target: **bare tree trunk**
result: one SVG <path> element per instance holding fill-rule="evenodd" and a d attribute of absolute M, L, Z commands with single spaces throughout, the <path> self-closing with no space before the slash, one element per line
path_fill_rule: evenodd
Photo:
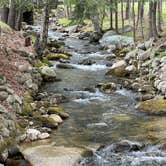
<path fill-rule="evenodd" d="M 16 30 L 20 30 L 21 28 L 22 17 L 23 15 L 22 9 L 19 9 L 17 15 L 16 23 L 15 28 Z"/>
<path fill-rule="evenodd" d="M 160 0 L 158 2 L 158 31 L 161 32 L 162 32 L 162 26 L 161 28 L 162 20 L 162 8 L 161 4 L 162 6 L 162 1 Z"/>
<path fill-rule="evenodd" d="M 115 5 L 115 29 L 117 33 L 119 33 L 118 30 L 118 2 L 116 0 Z"/>
<path fill-rule="evenodd" d="M 1 7 L 1 12 L 0 13 L 1 17 L 1 21 L 4 21 L 2 22 L 7 23 L 8 19 L 9 8 L 5 7 L 3 7 L 2 9 Z"/>
<path fill-rule="evenodd" d="M 124 33 L 124 9 L 123 0 L 121 0 L 121 12 L 122 24 L 122 33 Z"/>
<path fill-rule="evenodd" d="M 113 29 L 113 7 L 112 9 L 111 5 L 113 5 L 113 1 L 111 0 L 110 1 L 110 29 Z"/>
<path fill-rule="evenodd" d="M 129 19 L 130 15 L 130 0 L 127 0 L 126 5 L 126 10 L 125 19 Z"/>
<path fill-rule="evenodd" d="M 153 26 L 153 35 L 156 40 L 158 37 L 159 37 L 157 29 L 157 21 L 156 23 L 157 19 L 156 21 L 157 14 L 156 16 L 157 12 L 157 1 L 154 1 L 153 4 L 153 20 L 152 18 Z"/>
<path fill-rule="evenodd" d="M 15 27 L 15 18 L 16 14 L 15 5 L 15 0 L 10 0 L 10 5 L 8 18 L 8 22 L 7 22 L 10 27 L 14 29 Z"/>
<path fill-rule="evenodd" d="M 152 23 L 152 12 L 153 6 L 153 2 L 149 2 L 149 38 L 153 37 Z"/>
<path fill-rule="evenodd" d="M 94 31 L 98 33 L 99 34 L 101 34 L 102 30 L 100 26 L 99 20 L 97 15 L 93 15 L 95 16 L 91 16 L 91 20 L 93 24 L 94 28 Z"/>
<path fill-rule="evenodd" d="M 135 8 L 134 10 L 135 4 L 135 0 L 132 0 L 132 9 L 133 23 L 133 37 L 135 42 L 136 40 L 136 29 L 135 16 Z"/>
<path fill-rule="evenodd" d="M 48 3 L 46 3 L 44 8 L 44 12 L 43 27 L 41 37 L 42 50 L 44 51 L 46 47 L 48 38 L 48 31 L 49 25 L 49 21 L 50 7 Z"/>

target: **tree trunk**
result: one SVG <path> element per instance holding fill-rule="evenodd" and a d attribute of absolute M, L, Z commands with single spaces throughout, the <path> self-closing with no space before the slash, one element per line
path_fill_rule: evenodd
<path fill-rule="evenodd" d="M 132 9 L 133 23 L 133 37 L 135 42 L 136 38 L 136 31 L 135 18 L 135 8 L 134 10 L 135 4 L 135 0 L 132 0 Z"/>
<path fill-rule="evenodd" d="M 113 29 L 113 6 L 112 8 L 113 3 L 112 0 L 110 0 L 110 29 Z"/>
<path fill-rule="evenodd" d="M 41 37 L 41 43 L 43 52 L 44 51 L 46 47 L 47 43 L 48 35 L 49 21 L 49 19 L 50 7 L 48 3 L 46 3 L 44 8 L 44 12 L 43 27 Z"/>
<path fill-rule="evenodd" d="M 124 10 L 123 0 L 121 0 L 121 13 L 122 25 L 122 33 L 124 33 L 124 12 L 123 8 Z"/>
<path fill-rule="evenodd" d="M 149 38 L 153 37 L 152 23 L 152 12 L 153 6 L 153 2 L 149 2 Z"/>
<path fill-rule="evenodd" d="M 97 15 L 93 15 L 95 16 L 91 16 L 91 20 L 94 27 L 94 31 L 98 33 L 99 34 L 103 33 L 102 32 L 102 30 L 100 26 L 99 20 Z"/>
<path fill-rule="evenodd" d="M 15 7 L 15 0 L 11 0 L 10 3 L 9 13 L 8 18 L 8 22 L 7 22 L 10 27 L 14 29 L 15 27 L 15 18 L 16 14 Z"/>
<path fill-rule="evenodd" d="M 156 20 L 157 14 L 157 3 L 155 0 L 153 3 L 153 20 L 152 18 L 153 26 L 153 35 L 156 40 L 158 37 L 159 37 L 157 29 L 157 24 Z"/>
<path fill-rule="evenodd" d="M 5 7 L 3 7 L 2 9 L 1 7 L 1 12 L 0 13 L 1 17 L 1 21 L 4 21 L 2 22 L 7 23 L 8 19 L 9 8 Z"/>
<path fill-rule="evenodd" d="M 127 0 L 126 4 L 126 8 L 125 19 L 129 19 L 130 15 L 130 0 Z"/>
<path fill-rule="evenodd" d="M 19 9 L 17 15 L 16 23 L 15 28 L 16 30 L 20 30 L 21 28 L 22 17 L 23 15 L 22 9 Z"/>
<path fill-rule="evenodd" d="M 162 32 L 162 25 L 161 27 L 162 21 L 162 1 L 160 0 L 158 2 L 158 31 L 161 32 Z"/>
<path fill-rule="evenodd" d="M 115 29 L 118 34 L 118 2 L 116 0 L 115 5 Z"/>

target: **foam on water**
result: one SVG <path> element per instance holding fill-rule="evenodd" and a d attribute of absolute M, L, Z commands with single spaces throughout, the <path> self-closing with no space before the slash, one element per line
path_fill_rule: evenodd
<path fill-rule="evenodd" d="M 94 71 L 103 70 L 107 69 L 107 66 L 105 65 L 96 64 L 88 65 L 84 65 L 72 64 L 70 65 L 78 69 L 86 71 Z"/>

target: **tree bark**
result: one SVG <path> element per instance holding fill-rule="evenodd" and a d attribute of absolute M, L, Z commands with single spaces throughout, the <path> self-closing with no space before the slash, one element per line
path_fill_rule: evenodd
<path fill-rule="evenodd" d="M 121 13 L 122 25 L 122 33 L 124 33 L 124 12 L 123 8 L 124 10 L 123 0 L 121 0 Z"/>
<path fill-rule="evenodd" d="M 5 7 L 1 8 L 1 13 L 0 11 L 1 15 L 1 21 L 4 21 L 2 22 L 7 23 L 8 19 L 9 8 Z"/>
<path fill-rule="evenodd" d="M 162 0 L 159 0 L 158 3 L 158 31 L 161 32 L 162 32 L 162 25 L 161 27 L 162 21 Z"/>
<path fill-rule="evenodd" d="M 125 19 L 129 19 L 130 15 L 130 0 L 127 0 L 126 4 L 126 8 Z"/>
<path fill-rule="evenodd" d="M 135 16 L 135 8 L 134 10 L 135 4 L 135 0 L 132 0 L 132 10 L 133 24 L 133 37 L 135 42 L 136 38 L 136 29 Z"/>
<path fill-rule="evenodd" d="M 113 1 L 111 0 L 110 1 L 110 29 L 113 29 L 113 9 L 112 4 L 113 6 Z"/>
<path fill-rule="evenodd" d="M 15 27 L 15 19 L 16 15 L 15 4 L 15 0 L 11 0 L 10 3 L 9 13 L 8 18 L 8 22 L 7 22 L 10 27 L 14 29 Z"/>
<path fill-rule="evenodd" d="M 115 29 L 117 33 L 119 33 L 118 30 L 118 2 L 116 0 L 115 5 Z"/>
<path fill-rule="evenodd" d="M 46 3 L 44 9 L 44 14 L 43 23 L 43 27 L 41 37 L 42 50 L 44 51 L 46 47 L 47 43 L 48 35 L 49 21 L 50 7 L 48 3 Z"/>
<path fill-rule="evenodd" d="M 22 17 L 23 15 L 22 9 L 19 9 L 17 15 L 16 23 L 15 28 L 16 30 L 20 30 L 21 28 Z"/>

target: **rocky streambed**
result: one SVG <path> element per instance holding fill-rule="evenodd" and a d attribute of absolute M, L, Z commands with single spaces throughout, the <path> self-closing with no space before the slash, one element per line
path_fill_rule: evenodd
<path fill-rule="evenodd" d="M 145 63 L 141 69 L 141 78 L 136 68 L 140 68 L 135 63 L 135 55 L 139 55 L 136 50 L 131 53 L 130 49 L 120 49 L 120 52 L 112 52 L 118 44 L 109 45 L 107 50 L 101 50 L 101 46 L 95 44 L 91 44 L 87 41 L 68 37 L 64 42 L 65 44 L 61 50 L 66 51 L 72 55 L 67 61 L 58 57 L 58 61 L 52 61 L 57 78 L 62 81 L 46 83 L 42 88 L 42 93 L 47 91 L 47 96 L 53 95 L 64 96 L 66 99 L 59 105 L 70 114 L 70 118 L 61 125 L 58 130 L 53 133 L 49 142 L 41 142 L 29 144 L 23 148 L 24 155 L 36 166 L 45 165 L 49 166 L 74 165 L 94 165 L 98 166 L 121 165 L 166 165 L 165 141 L 166 139 L 165 117 L 163 116 L 154 116 L 153 112 L 149 114 L 145 113 L 140 113 L 135 107 L 138 103 L 137 99 L 142 100 L 153 99 L 156 95 L 157 91 L 148 79 L 142 77 L 147 75 L 146 67 Z M 123 43 L 133 44 L 131 38 L 123 39 Z M 160 112 L 164 115 L 165 109 L 163 105 L 158 107 Z M 158 96 L 161 103 L 165 102 L 163 95 Z M 149 59 L 142 49 L 141 55 Z M 119 39 L 120 35 L 113 38 Z M 148 109 L 141 108 L 144 112 Z M 51 37 L 53 38 L 54 33 L 51 33 Z M 162 94 L 165 93 L 162 89 Z M 80 159 L 82 155 L 84 158 Z M 122 45 L 118 45 L 120 48 Z"/>

